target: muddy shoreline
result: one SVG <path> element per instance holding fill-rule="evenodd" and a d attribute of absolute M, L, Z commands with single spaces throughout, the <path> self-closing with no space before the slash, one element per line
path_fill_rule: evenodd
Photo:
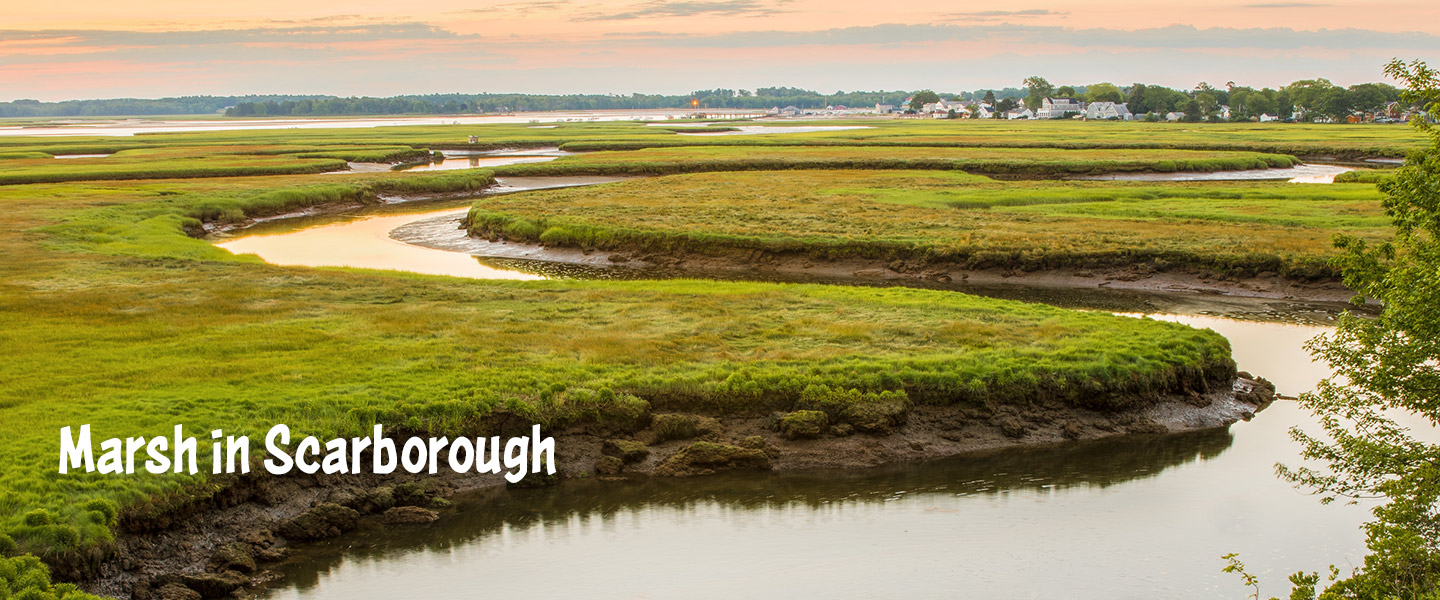
<path fill-rule="evenodd" d="M 975 293 L 988 288 L 1121 291 L 1195 295 L 1199 297 L 1228 297 L 1348 305 L 1355 294 L 1338 281 L 1299 282 L 1269 271 L 1250 277 L 1221 274 L 1205 269 L 1180 267 L 1157 271 L 1146 264 L 1100 268 L 1068 268 L 1032 271 L 1005 268 L 967 269 L 951 264 L 916 265 L 897 260 L 852 258 L 826 261 L 803 256 L 751 251 L 719 256 L 711 255 L 649 253 L 631 250 L 603 250 L 544 245 L 500 238 L 487 239 L 458 232 L 451 239 L 401 232 L 412 227 L 408 224 L 392 232 L 392 239 L 428 248 L 468 253 L 486 261 L 515 261 L 502 266 L 546 275 L 545 263 L 608 270 L 619 278 L 701 278 L 731 280 L 827 283 L 857 285 L 895 285 Z M 463 220 L 456 219 L 456 228 L 464 230 Z"/>
<path fill-rule="evenodd" d="M 1136 409 L 1112 412 L 1041 403 L 990 408 L 920 405 L 912 407 L 901 425 L 881 431 L 853 431 L 842 425 L 798 433 L 779 424 L 778 416 L 713 416 L 673 413 L 655 414 L 647 428 L 629 433 L 583 425 L 556 433 L 557 478 L 530 477 L 520 483 L 530 486 L 554 484 L 560 478 L 595 478 L 603 481 L 666 476 L 698 476 L 725 470 L 787 472 L 820 469 L 860 469 L 1004 449 L 1128 435 L 1178 432 L 1227 427 L 1240 420 L 1248 420 L 1275 399 L 1273 385 L 1242 372 L 1228 390 L 1170 396 Z M 506 484 L 501 476 L 443 471 L 436 475 L 300 475 L 272 476 L 257 468 L 249 475 L 212 478 L 213 493 L 204 502 L 146 520 L 129 519 L 117 537 L 117 551 L 83 587 L 93 593 L 120 598 L 167 600 L 255 596 L 279 576 L 276 570 L 296 548 L 361 527 L 386 527 L 428 522 L 450 509 L 449 496 L 484 489 L 501 490 Z M 694 425 L 676 437 L 672 424 L 680 420 Z M 722 455 L 700 453 L 721 448 Z"/>
<path fill-rule="evenodd" d="M 1348 302 L 1355 293 L 1336 281 L 1298 282 L 1269 271 L 1249 278 L 1222 274 L 1203 269 L 1183 268 L 1158 271 L 1144 264 L 1119 267 L 1091 268 L 1068 268 L 1032 271 L 1005 268 L 967 269 L 945 264 L 917 265 L 895 260 L 854 258 L 822 262 L 808 257 L 771 254 L 756 251 L 742 255 L 714 256 L 682 255 L 647 255 L 636 258 L 625 252 L 612 253 L 605 258 L 613 264 L 644 268 L 653 266 L 713 273 L 750 273 L 804 276 L 863 282 L 918 283 L 964 292 L 967 286 L 1017 286 L 1047 288 L 1079 288 L 1187 293 L 1251 297 L 1295 301 Z"/>

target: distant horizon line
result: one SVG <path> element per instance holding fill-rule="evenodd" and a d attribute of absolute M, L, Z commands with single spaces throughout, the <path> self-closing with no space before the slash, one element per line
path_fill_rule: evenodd
<path fill-rule="evenodd" d="M 525 96 L 548 97 L 587 96 L 624 98 L 638 96 L 661 97 L 699 97 L 693 92 L 723 90 L 732 88 L 714 88 L 681 93 L 645 92 L 634 91 L 626 93 L 606 92 L 539 93 L 535 92 L 431 92 L 384 95 L 317 93 L 250 93 L 240 94 L 208 93 L 144 97 L 138 96 L 127 96 L 68 98 L 61 100 L 43 100 L 26 97 L 15 97 L 8 100 L 0 99 L 0 104 L 59 104 L 76 102 L 131 101 L 160 101 L 211 98 L 239 99 L 250 98 L 269 100 L 280 99 L 304 100 L 310 99 L 384 99 L 459 96 Z M 790 86 L 761 86 L 749 90 L 737 87 L 732 90 L 752 91 L 751 97 L 761 97 L 752 90 L 780 88 L 815 94 L 822 97 L 828 97 L 855 94 L 911 94 L 928 91 L 944 96 L 975 95 L 989 91 L 998 93 L 1010 90 L 1021 91 L 1027 89 L 1022 85 L 999 87 L 979 87 L 972 90 L 940 91 L 930 86 L 911 89 L 841 90 L 831 93 Z M 1138 85 L 1150 87 L 1163 87 L 1179 91 L 1192 91 L 1196 89 L 1138 82 L 1119 84 L 1112 81 L 1086 84 L 1051 84 L 1057 87 L 1071 87 L 1078 93 L 1092 85 L 1111 84 L 1123 90 Z M 1234 87 L 1250 87 L 1254 89 L 1280 89 L 1285 86 L 1267 86 L 1257 87 L 1238 84 Z M 1382 79 L 1352 84 L 1385 83 Z M 1299 79 L 1291 82 L 1310 81 L 1327 78 Z M 1223 83 L 1214 89 L 1226 89 Z M 765 96 L 779 98 L 784 96 Z"/>

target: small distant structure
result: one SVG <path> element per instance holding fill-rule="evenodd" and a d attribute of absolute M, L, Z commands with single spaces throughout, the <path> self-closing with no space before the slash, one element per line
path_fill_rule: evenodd
<path fill-rule="evenodd" d="M 928 103 L 923 106 L 921 112 L 931 115 L 934 118 L 949 118 L 952 113 L 958 115 L 962 113 L 968 114 L 968 108 L 964 106 L 963 102 L 959 100 L 949 100 L 941 99 L 934 103 Z"/>
<path fill-rule="evenodd" d="M 1129 110 L 1125 103 L 1105 102 L 1093 102 L 1086 107 L 1085 114 L 1086 119 L 1095 120 L 1133 120 L 1134 116 Z"/>
<path fill-rule="evenodd" d="M 877 103 L 875 106 L 875 112 L 879 114 L 889 114 L 895 112 L 897 106 L 890 104 L 885 104 Z"/>
<path fill-rule="evenodd" d="M 1055 119 L 1067 117 L 1085 112 L 1085 107 L 1073 99 L 1067 98 L 1047 98 L 1042 99 L 1042 104 L 1038 111 L 1033 114 L 1034 118 L 1043 119 Z"/>
<path fill-rule="evenodd" d="M 1281 121 L 1280 117 L 1266 113 L 1259 116 L 1259 122 L 1265 123 L 1266 122 L 1270 122 Z"/>
<path fill-rule="evenodd" d="M 990 104 L 982 103 L 975 107 L 972 113 L 972 117 L 980 119 L 993 119 L 995 114 L 994 109 Z"/>
<path fill-rule="evenodd" d="M 786 117 L 796 117 L 802 115 L 803 111 L 793 105 L 789 105 L 784 108 L 779 110 L 779 115 Z"/>
<path fill-rule="evenodd" d="M 1028 108 L 1021 108 L 1006 112 L 1005 115 L 1008 120 L 1027 120 L 1035 118 L 1035 113 Z"/>
<path fill-rule="evenodd" d="M 470 135 L 468 138 L 468 143 L 471 144 L 478 144 L 478 136 L 476 135 Z"/>
<path fill-rule="evenodd" d="M 1186 117 L 1186 113 L 1182 112 L 1170 112 L 1165 115 L 1165 120 L 1170 121 L 1180 121 Z"/>

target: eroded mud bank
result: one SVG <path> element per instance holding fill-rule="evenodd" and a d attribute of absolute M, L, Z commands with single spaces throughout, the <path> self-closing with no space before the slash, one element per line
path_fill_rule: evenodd
<path fill-rule="evenodd" d="M 829 418 L 818 411 L 739 416 L 662 413 L 650 414 L 643 429 L 628 431 L 588 425 L 557 433 L 557 477 L 529 477 L 519 485 L 545 486 L 567 477 L 612 480 L 651 477 L 698 476 L 725 470 L 794 471 L 822 468 L 857 469 L 1015 447 L 1119 436 L 1221 428 L 1252 417 L 1275 397 L 1271 384 L 1242 372 L 1229 389 L 1161 398 L 1137 408 L 1117 412 L 1090 410 L 1043 402 L 992 407 L 912 406 L 902 413 L 866 419 Z M 205 499 L 123 522 L 116 558 L 105 563 L 85 588 L 103 595 L 144 599 L 218 598 L 239 595 L 279 576 L 273 569 L 298 547 L 364 526 L 401 526 L 432 521 L 451 506 L 446 498 L 462 492 L 508 485 L 500 475 L 442 472 L 436 475 L 305 475 L 271 476 L 256 468 L 250 475 L 211 479 L 212 491 Z"/>

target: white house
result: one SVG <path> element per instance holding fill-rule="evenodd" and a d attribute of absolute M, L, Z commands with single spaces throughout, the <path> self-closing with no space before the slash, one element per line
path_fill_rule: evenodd
<path fill-rule="evenodd" d="M 1217 118 L 1223 120 L 1229 120 L 1232 114 L 1230 106 L 1226 105 L 1219 105 L 1216 115 Z"/>
<path fill-rule="evenodd" d="M 1033 114 L 1035 118 L 1043 119 L 1064 118 L 1076 114 L 1084 113 L 1084 106 L 1072 99 L 1066 98 L 1047 98 L 1043 99 L 1041 108 Z"/>
<path fill-rule="evenodd" d="M 896 108 L 895 105 L 877 103 L 875 106 L 875 112 L 881 114 L 888 114 L 894 112 Z"/>
<path fill-rule="evenodd" d="M 1007 119 L 1015 120 L 1019 119 L 1022 120 L 1035 118 L 1035 114 L 1028 108 L 1023 107 L 1019 109 L 1008 111 L 1005 115 Z"/>
<path fill-rule="evenodd" d="M 1278 116 L 1269 114 L 1263 114 L 1259 116 L 1259 122 L 1270 122 L 1279 121 L 1280 119 Z"/>
<path fill-rule="evenodd" d="M 994 118 L 994 109 L 991 105 L 982 103 L 975 107 L 972 114 L 974 118 L 983 119 L 990 119 Z"/>
<path fill-rule="evenodd" d="M 968 110 L 960 100 L 948 100 L 942 99 L 934 103 L 928 103 L 923 106 L 921 112 L 930 114 L 936 118 L 946 118 L 951 111 L 954 111 L 958 116 L 968 114 Z"/>
<path fill-rule="evenodd" d="M 1102 120 L 1106 119 L 1121 120 L 1132 120 L 1134 117 L 1125 103 L 1103 102 L 1094 102 L 1087 105 L 1085 112 L 1087 119 L 1095 119 Z"/>
<path fill-rule="evenodd" d="M 1165 115 L 1165 119 L 1168 121 L 1178 121 L 1185 118 L 1186 114 L 1183 112 L 1170 112 Z"/>

